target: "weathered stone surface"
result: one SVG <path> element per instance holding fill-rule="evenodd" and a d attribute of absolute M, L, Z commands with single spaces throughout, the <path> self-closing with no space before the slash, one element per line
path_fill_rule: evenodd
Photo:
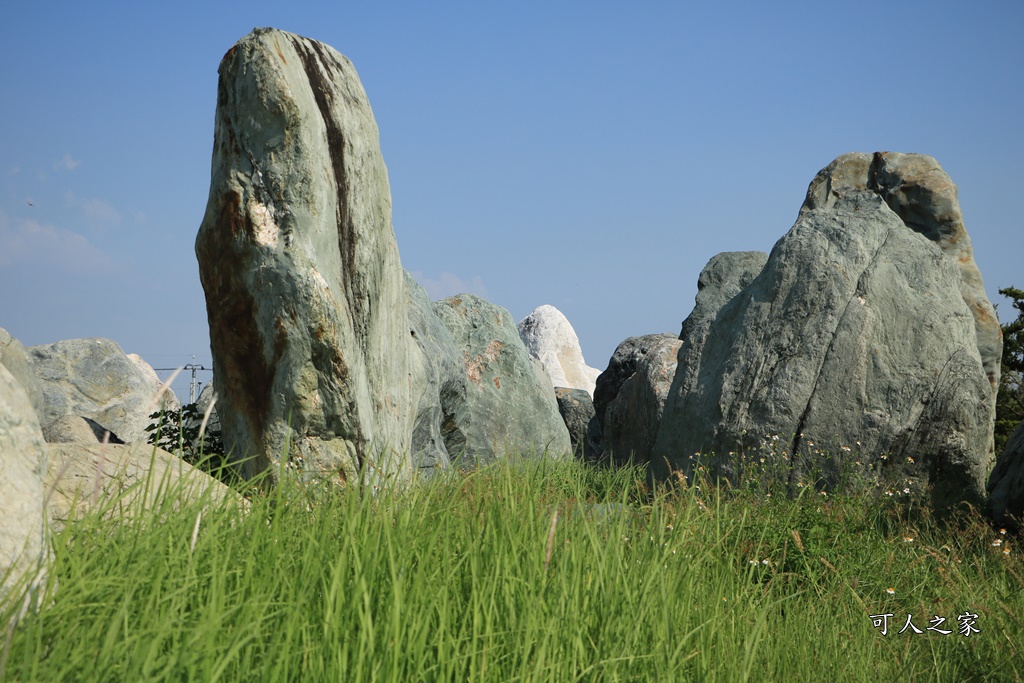
<path fill-rule="evenodd" d="M 791 460 L 790 483 L 820 476 L 825 483 L 835 483 L 841 471 L 853 465 L 841 449 L 860 442 L 858 461 L 882 466 L 884 453 L 888 473 L 927 487 L 938 505 L 965 499 L 980 502 L 992 463 L 992 410 L 998 361 L 988 316 L 991 306 L 981 301 L 966 232 L 946 218 L 960 215 L 947 202 L 955 200 L 955 187 L 933 158 L 892 154 L 843 155 L 815 177 L 795 226 L 776 244 L 762 273 L 719 311 L 702 346 L 685 339 L 679 354 L 679 367 L 663 415 L 652 466 L 663 456 L 675 467 L 689 472 L 693 453 L 702 453 L 716 475 L 735 476 L 735 454 L 755 448 L 764 436 L 779 435 Z"/>
<path fill-rule="evenodd" d="M 7 368 L 12 375 L 29 397 L 37 416 L 42 414 L 45 407 L 42 389 L 32 367 L 31 360 L 27 349 L 19 340 L 13 337 L 4 329 L 0 327 L 0 364 Z"/>
<path fill-rule="evenodd" d="M 145 372 L 125 354 L 119 345 L 108 339 L 88 338 L 61 341 L 53 344 L 29 347 L 29 356 L 43 392 L 44 408 L 39 421 L 45 426 L 67 415 L 86 417 L 96 422 L 124 442 L 145 441 L 145 428 L 150 422 L 149 415 L 161 407 L 153 401 L 161 383 Z M 169 389 L 165 399 L 170 408 L 179 405 Z"/>
<path fill-rule="evenodd" d="M 587 366 L 583 356 L 578 336 L 565 316 L 556 307 L 549 305 L 542 305 L 517 324 L 519 334 L 531 357 L 539 361 L 548 373 L 554 387 L 578 388 L 587 391 L 592 397 L 600 370 Z"/>
<path fill-rule="evenodd" d="M 591 394 L 583 389 L 574 388 L 556 387 L 555 392 L 559 412 L 568 430 L 573 453 L 579 458 L 585 458 L 600 448 L 600 433 L 590 426 L 593 421 L 596 429 L 595 413 Z"/>
<path fill-rule="evenodd" d="M 677 340 L 677 336 L 670 333 L 660 333 L 627 338 L 618 345 L 609 361 L 606 370 L 597 378 L 594 396 L 595 415 L 603 431 L 606 408 L 617 395 L 623 383 L 636 372 L 639 361 L 655 346 L 663 340 Z"/>
<path fill-rule="evenodd" d="M 712 257 L 699 275 L 694 309 L 683 323 L 679 339 L 701 335 L 701 344 L 712 322 L 722 307 L 751 282 L 762 270 L 768 259 L 768 254 L 763 252 L 750 251 L 746 252 L 725 252 Z"/>
<path fill-rule="evenodd" d="M 51 524 L 58 529 L 71 519 L 79 517 L 93 506 L 102 506 L 111 517 L 127 519 L 162 504 L 179 505 L 186 502 L 201 501 L 241 500 L 237 493 L 204 472 L 193 467 L 176 455 L 148 444 L 48 444 L 49 466 L 46 473 L 46 485 L 48 494 L 47 513 Z"/>
<path fill-rule="evenodd" d="M 45 426 L 42 431 L 46 443 L 98 443 L 102 441 L 106 431 L 96 423 L 76 415 L 66 415 Z"/>
<path fill-rule="evenodd" d="M 1024 421 L 1009 438 L 1003 452 L 999 457 L 988 482 L 989 500 L 989 509 L 994 519 L 1001 524 L 1013 524 L 1019 528 L 1024 521 Z"/>
<path fill-rule="evenodd" d="M 256 29 L 231 48 L 221 62 L 210 195 L 195 247 L 206 297 L 219 412 L 226 446 L 238 457 L 250 456 L 243 473 L 252 475 L 277 463 L 289 442 L 291 457 L 314 476 L 352 482 L 362 473 L 366 481 L 401 480 L 411 471 L 410 447 L 417 402 L 411 387 L 420 380 L 410 376 L 412 343 L 407 315 L 407 294 L 392 227 L 389 184 L 370 104 L 350 61 L 322 43 L 273 29 Z"/>
<path fill-rule="evenodd" d="M 725 252 L 712 257 L 699 275 L 694 308 L 683 323 L 679 339 L 686 340 L 689 358 L 698 358 L 702 352 L 713 322 L 723 307 L 752 282 L 763 269 L 768 259 L 768 254 L 761 252 Z M 679 392 L 694 391 L 700 366 L 691 362 L 675 369 L 679 376 L 678 381 L 673 374 L 669 381 L 675 383 Z M 660 470 L 664 460 L 660 459 L 654 466 Z M 661 401 L 662 410 L 667 398 L 667 394 Z"/>
<path fill-rule="evenodd" d="M 603 421 L 601 446 L 604 456 L 617 463 L 648 463 L 651 459 L 652 451 L 662 416 L 665 401 L 671 387 L 677 364 L 677 354 L 682 343 L 679 339 L 654 336 L 647 347 L 647 351 L 636 359 L 635 372 L 624 380 L 616 395 L 606 408 Z"/>
<path fill-rule="evenodd" d="M 17 588 L 23 579 L 32 587 L 38 587 L 45 578 L 45 564 L 49 558 L 49 549 L 46 540 L 46 518 L 43 502 L 44 495 L 43 480 L 47 465 L 46 447 L 36 415 L 28 395 L 5 366 L 0 365 L 0 521 L 0 579 L 5 581 L 0 587 L 0 595 Z M 31 598 L 24 607 L 33 607 L 34 602 Z"/>
<path fill-rule="evenodd" d="M 414 385 L 414 392 L 418 392 L 416 416 L 412 437 L 412 451 L 413 463 L 418 472 L 427 475 L 449 467 L 451 461 L 443 430 L 451 437 L 454 416 L 452 411 L 466 393 L 468 380 L 462 366 L 462 356 L 451 333 L 434 312 L 425 290 L 406 272 L 406 283 L 409 294 L 409 316 L 410 334 L 416 343 L 413 355 L 414 375 L 421 378 L 421 383 Z"/>
<path fill-rule="evenodd" d="M 993 416 L 996 389 L 999 383 L 1002 348 L 1002 332 L 995 310 L 985 292 L 982 276 L 974 260 L 972 244 L 965 227 L 957 196 L 957 187 L 933 157 L 924 155 L 883 152 L 872 154 L 845 154 L 819 173 L 810 185 L 802 212 L 820 208 L 827 209 L 848 197 L 868 191 L 878 194 L 909 229 L 923 235 L 942 250 L 958 267 L 961 275 L 960 291 L 975 320 L 977 346 L 993 390 Z"/>
<path fill-rule="evenodd" d="M 473 295 L 463 294 L 433 303 L 434 312 L 451 334 L 461 357 L 462 372 L 466 378 L 463 395 L 455 396 L 445 410 L 449 415 L 441 429 L 451 460 L 463 463 L 480 463 L 511 455 L 560 457 L 568 455 L 572 449 L 568 431 L 559 414 L 553 387 L 543 367 L 531 360 L 508 311 Z"/>

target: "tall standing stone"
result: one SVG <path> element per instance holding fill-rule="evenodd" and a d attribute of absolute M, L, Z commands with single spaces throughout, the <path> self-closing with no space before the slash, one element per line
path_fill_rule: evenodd
<path fill-rule="evenodd" d="M 762 272 L 717 313 L 701 346 L 683 340 L 676 376 L 665 407 L 652 462 L 665 458 L 675 469 L 690 470 L 693 454 L 700 452 L 717 475 L 735 477 L 738 457 L 772 435 L 784 441 L 791 483 L 812 479 L 831 484 L 856 463 L 875 464 L 889 475 L 928 489 L 937 504 L 984 499 L 986 477 L 992 466 L 992 424 L 1002 333 L 984 292 L 956 200 L 956 187 L 934 159 L 917 154 L 845 154 L 820 172 L 812 182 L 796 224 L 775 246 Z"/>
<path fill-rule="evenodd" d="M 410 386 L 419 379 L 410 376 L 410 331 L 407 318 L 407 294 L 391 222 L 390 190 L 372 110 L 350 60 L 322 43 L 273 29 L 256 29 L 231 48 L 221 61 L 210 195 L 195 246 L 207 303 L 219 411 L 225 444 L 238 457 L 252 457 L 242 469 L 249 476 L 279 463 L 287 448 L 293 464 L 315 475 L 353 481 L 361 471 L 374 481 L 404 477 L 411 467 L 409 453 L 415 407 Z"/>

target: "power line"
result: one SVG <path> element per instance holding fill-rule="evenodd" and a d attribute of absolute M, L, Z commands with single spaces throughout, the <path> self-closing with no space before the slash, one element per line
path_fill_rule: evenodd
<path fill-rule="evenodd" d="M 192 363 L 187 364 L 178 368 L 154 368 L 155 371 L 175 371 L 180 369 L 191 370 L 190 393 L 189 404 L 194 403 L 197 391 L 197 386 L 201 388 L 202 384 L 197 382 L 197 371 L 213 371 L 212 367 L 208 368 L 204 366 L 195 364 L 195 355 L 192 355 Z"/>

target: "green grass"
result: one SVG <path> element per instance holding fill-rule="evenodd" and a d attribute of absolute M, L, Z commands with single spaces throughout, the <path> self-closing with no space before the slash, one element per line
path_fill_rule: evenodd
<path fill-rule="evenodd" d="M 579 463 L 497 465 L 392 495 L 304 487 L 285 479 L 274 492 L 255 496 L 247 513 L 226 505 L 170 507 L 118 526 L 94 516 L 73 523 L 53 538 L 55 557 L 44 608 L 8 631 L 0 678 L 15 681 L 349 681 L 1020 680 L 1024 675 L 1024 565 L 1016 542 L 968 511 L 938 524 L 922 511 L 880 496 L 822 496 L 809 490 L 797 500 L 702 487 L 651 493 L 639 469 L 593 469 Z M 923 631 L 933 615 L 945 616 L 952 634 L 898 635 L 909 612 Z M 980 633 L 958 635 L 956 616 L 975 612 Z M 884 638 L 868 616 L 894 613 Z M 16 595 L 2 608 L 0 623 L 8 623 Z"/>

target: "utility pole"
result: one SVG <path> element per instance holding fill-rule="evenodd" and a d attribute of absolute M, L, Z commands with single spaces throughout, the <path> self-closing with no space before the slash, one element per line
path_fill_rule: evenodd
<path fill-rule="evenodd" d="M 197 371 L 201 369 L 205 370 L 206 368 L 195 364 L 195 356 L 193 353 L 192 358 L 193 363 L 185 365 L 185 369 L 191 370 L 190 389 L 190 396 L 189 403 L 191 404 L 195 402 L 197 378 Z"/>
<path fill-rule="evenodd" d="M 192 362 L 183 366 L 182 369 L 191 371 L 189 404 L 195 403 L 197 390 L 202 388 L 202 383 L 197 381 L 197 372 L 201 370 L 207 371 L 212 369 L 195 363 L 195 356 L 193 353 L 192 358 Z M 177 368 L 158 368 L 154 370 L 165 371 L 171 371 L 179 369 Z"/>

